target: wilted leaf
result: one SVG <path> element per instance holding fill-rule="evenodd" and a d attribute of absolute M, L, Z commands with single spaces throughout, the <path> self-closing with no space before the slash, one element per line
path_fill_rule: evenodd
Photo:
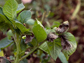
<path fill-rule="evenodd" d="M 55 61 L 56 59 L 60 53 L 62 48 L 61 45 L 61 40 L 62 39 L 58 38 L 56 39 L 52 42 L 46 42 L 42 44 L 39 48 L 51 55 L 51 56 Z"/>
<path fill-rule="evenodd" d="M 70 43 L 71 47 L 68 49 L 63 49 L 63 51 L 62 51 L 67 59 L 68 60 L 70 55 L 72 55 L 75 51 L 77 47 L 77 43 L 75 38 L 71 33 L 67 32 L 63 34 L 65 35 L 64 36 L 69 43 Z"/>
<path fill-rule="evenodd" d="M 69 23 L 70 22 L 67 21 L 63 22 L 57 29 L 56 27 L 56 32 L 60 34 L 60 33 L 64 33 L 64 32 L 68 31 L 69 27 Z"/>
<path fill-rule="evenodd" d="M 0 51 L 0 57 L 4 57 L 4 55 L 3 51 Z"/>
<path fill-rule="evenodd" d="M 61 39 L 57 38 L 56 40 L 52 42 L 48 42 L 48 48 L 51 56 L 55 61 L 56 59 L 60 53 L 62 48 L 61 45 Z"/>

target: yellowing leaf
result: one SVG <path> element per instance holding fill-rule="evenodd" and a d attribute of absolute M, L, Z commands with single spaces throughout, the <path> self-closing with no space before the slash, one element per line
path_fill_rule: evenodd
<path fill-rule="evenodd" d="M 0 56 L 3 57 L 4 57 L 4 55 L 3 51 L 0 51 Z"/>

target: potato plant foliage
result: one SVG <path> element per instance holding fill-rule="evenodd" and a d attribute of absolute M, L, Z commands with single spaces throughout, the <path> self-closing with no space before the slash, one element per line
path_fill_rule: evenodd
<path fill-rule="evenodd" d="M 74 36 L 71 33 L 67 32 L 68 28 L 69 28 L 69 24 L 68 21 L 63 22 L 61 25 L 57 22 L 58 24 L 56 25 L 52 28 L 48 27 L 48 28 L 43 26 L 41 22 L 37 19 L 35 20 L 30 17 L 32 17 L 31 10 L 22 10 L 26 7 L 22 4 L 23 3 L 19 4 L 15 1 L 17 0 L 7 0 L 7 1 L 3 7 L 0 7 L 0 30 L 7 34 L 7 37 L 3 38 L 5 39 L 0 40 L 0 48 L 2 52 L 3 50 L 3 49 L 8 47 L 9 46 L 11 47 L 15 45 L 15 48 L 13 49 L 14 57 L 13 61 L 6 60 L 10 63 L 10 62 L 17 63 L 28 63 L 26 59 L 26 57 L 27 57 L 33 53 L 37 50 L 41 50 L 48 54 L 55 60 L 56 60 L 58 56 L 63 63 L 68 63 L 67 60 L 68 60 L 70 55 L 72 55 L 75 51 L 77 47 L 77 43 Z M 31 50 L 27 52 L 29 53 L 25 55 L 25 51 L 28 49 L 29 49 Z"/>

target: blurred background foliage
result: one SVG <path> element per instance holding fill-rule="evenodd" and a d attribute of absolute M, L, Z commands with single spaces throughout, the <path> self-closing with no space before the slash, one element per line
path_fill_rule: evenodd
<path fill-rule="evenodd" d="M 42 21 L 43 25 L 46 27 L 50 27 L 52 28 L 56 26 L 58 27 L 58 25 L 64 21 L 69 21 L 70 24 L 69 31 L 70 32 L 75 36 L 78 43 L 78 45 L 77 49 L 73 55 L 71 56 L 70 57 L 68 61 L 70 63 L 84 63 L 84 0 L 17 0 L 18 4 L 19 3 L 23 2 L 25 6 L 25 9 L 29 9 L 27 10 L 31 9 L 33 17 L 32 15 L 33 20 L 34 19 L 36 19 L 36 18 L 41 21 Z M 62 62 L 58 59 L 60 58 L 57 58 L 56 62 L 51 58 L 50 60 L 50 56 L 46 54 L 42 54 L 41 56 L 38 49 L 38 53 L 35 54 L 38 54 L 38 58 L 36 55 L 31 56 L 31 58 L 29 60 L 30 63 L 34 61 L 34 63 L 39 63 L 39 61 L 42 61 L 44 63 L 49 63 L 49 61 L 53 63 L 60 63 Z M 0 30 L 0 39 L 4 38 L 5 37 L 5 33 L 4 35 Z M 0 0 L 0 6 L 3 6 L 6 0 Z M 38 59 L 41 58 L 41 60 Z"/>

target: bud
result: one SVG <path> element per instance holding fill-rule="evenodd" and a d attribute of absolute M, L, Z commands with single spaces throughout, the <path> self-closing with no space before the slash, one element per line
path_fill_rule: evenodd
<path fill-rule="evenodd" d="M 23 38 L 21 39 L 26 39 L 26 35 L 21 37 Z"/>

